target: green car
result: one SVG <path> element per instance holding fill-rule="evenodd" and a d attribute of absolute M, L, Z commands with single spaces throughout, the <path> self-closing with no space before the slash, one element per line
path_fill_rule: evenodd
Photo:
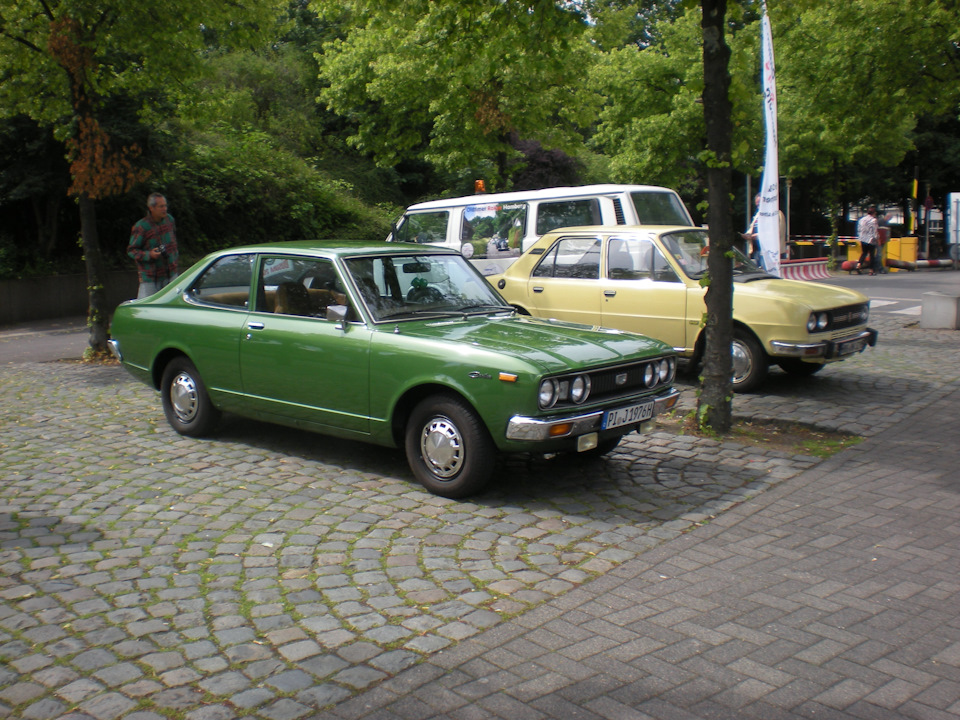
<path fill-rule="evenodd" d="M 211 433 L 222 411 L 345 438 L 404 448 L 413 474 L 431 493 L 459 498 L 482 489 L 493 474 L 497 451 L 549 453 L 569 451 L 599 455 L 612 451 L 626 433 L 651 429 L 653 418 L 676 404 L 674 350 L 664 343 L 638 334 L 519 316 L 457 251 L 397 243 L 376 245 L 300 242 L 234 248 L 209 255 L 166 288 L 149 298 L 121 303 L 112 320 L 110 345 L 128 372 L 160 391 L 166 419 L 178 433 L 194 437 Z"/>

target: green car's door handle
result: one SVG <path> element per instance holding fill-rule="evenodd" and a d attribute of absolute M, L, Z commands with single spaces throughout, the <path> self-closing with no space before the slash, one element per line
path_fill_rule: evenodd
<path fill-rule="evenodd" d="M 248 322 L 248 329 L 253 330 L 262 330 L 266 326 L 261 322 Z"/>

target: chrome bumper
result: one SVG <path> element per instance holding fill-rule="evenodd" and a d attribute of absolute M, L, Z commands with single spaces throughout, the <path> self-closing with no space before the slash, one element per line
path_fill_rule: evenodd
<path fill-rule="evenodd" d="M 111 339 L 106 342 L 111 352 L 115 358 L 122 362 L 123 358 L 120 349 L 119 343 L 116 339 Z"/>
<path fill-rule="evenodd" d="M 506 436 L 507 440 L 524 441 L 541 441 L 582 435 L 600 430 L 604 410 L 598 410 L 587 413 L 542 419 L 515 415 L 508 421 Z M 666 412 L 673 408 L 679 398 L 679 392 L 672 388 L 667 394 L 654 397 L 653 417 Z M 631 429 L 635 426 L 624 426 Z"/>
<path fill-rule="evenodd" d="M 791 343 L 780 341 L 771 341 L 770 354 L 774 357 L 808 358 L 813 359 L 821 358 L 827 360 L 834 359 L 857 353 L 869 346 L 875 346 L 879 333 L 875 330 L 869 328 L 855 334 L 834 340 L 830 340 L 814 343 Z"/>

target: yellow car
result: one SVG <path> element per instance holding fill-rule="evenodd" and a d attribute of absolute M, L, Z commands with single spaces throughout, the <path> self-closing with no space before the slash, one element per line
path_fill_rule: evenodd
<path fill-rule="evenodd" d="M 701 228 L 670 226 L 602 226 L 559 229 L 545 235 L 502 274 L 487 278 L 520 313 L 644 333 L 670 343 L 680 355 L 696 364 L 701 360 L 705 341 L 703 324 L 705 288 L 699 284 L 707 269 L 707 231 Z M 771 276 L 735 249 L 734 254 L 733 344 L 734 390 L 744 393 L 756 388 L 766 377 L 769 365 L 776 364 L 789 373 L 812 376 L 828 362 L 840 361 L 876 344 L 877 332 L 867 327 L 870 299 L 853 290 L 812 282 L 786 280 Z"/>

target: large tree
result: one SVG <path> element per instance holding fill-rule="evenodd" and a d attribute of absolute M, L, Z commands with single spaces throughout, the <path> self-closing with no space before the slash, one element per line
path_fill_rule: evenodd
<path fill-rule="evenodd" d="M 698 399 L 698 422 L 720 432 L 729 431 L 732 419 L 732 370 L 731 349 L 732 331 L 733 267 L 731 258 L 732 240 L 734 236 L 731 212 L 731 145 L 732 131 L 729 64 L 730 52 L 725 40 L 726 0 L 702 0 L 703 111 L 706 131 L 706 152 L 703 156 L 707 164 L 709 245 L 708 266 L 709 284 L 706 293 L 705 344 L 702 391 Z"/>
<path fill-rule="evenodd" d="M 960 96 L 960 58 L 956 41 L 960 19 L 955 3 L 938 0 L 836 0 L 782 2 L 773 5 L 780 121 L 781 172 L 790 178 L 820 176 L 832 224 L 832 234 L 836 237 L 843 198 L 863 187 L 861 183 L 849 183 L 862 169 L 869 168 L 876 174 L 897 166 L 914 148 L 914 130 L 922 116 L 956 112 Z M 906 183 L 892 198 L 908 194 Z"/>
<path fill-rule="evenodd" d="M 587 41 L 585 18 L 568 4 L 547 0 L 490 2 L 483 0 L 361 0 L 345 5 L 337 0 L 315 0 L 313 7 L 344 29 L 344 38 L 326 44 L 321 58 L 322 99 L 331 109 L 353 122 L 352 146 L 388 167 L 408 158 L 423 157 L 440 169 L 485 177 L 490 187 L 505 184 L 510 158 L 517 154 L 510 141 L 514 135 L 521 140 L 538 140 L 548 147 L 562 147 L 576 140 L 575 126 L 589 124 L 592 109 L 574 101 L 574 91 L 582 82 L 592 51 Z"/>
<path fill-rule="evenodd" d="M 837 196 L 849 171 L 859 167 L 892 167 L 901 162 L 912 146 L 912 129 L 923 114 L 941 115 L 947 108 L 955 112 L 960 96 L 960 58 L 957 41 L 960 16 L 947 0 L 767 0 L 776 51 L 781 172 L 788 177 L 829 176 L 831 192 Z M 703 185 L 702 166 L 696 159 L 703 146 L 704 126 L 699 103 L 703 77 L 696 53 L 699 46 L 694 14 L 688 13 L 676 20 L 669 20 L 657 30 L 658 43 L 645 47 L 629 46 L 606 53 L 594 67 L 588 89 L 603 94 L 604 104 L 592 143 L 610 157 L 614 179 L 663 183 L 680 189 L 688 199 L 698 198 Z M 732 160 L 734 169 L 752 176 L 759 174 L 764 144 L 760 87 L 760 34 L 755 2 L 731 3 L 727 29 L 730 63 L 733 129 Z"/>
<path fill-rule="evenodd" d="M 95 200 L 125 192 L 145 176 L 137 161 L 140 149 L 108 134 L 108 102 L 119 96 L 137 97 L 143 112 L 149 112 L 151 99 L 195 69 L 199 51 L 208 45 L 214 32 L 221 43 L 236 42 L 273 28 L 279 13 L 275 0 L 249 0 L 248 4 L 222 3 L 216 0 L 143 0 L 133 3 L 122 0 L 0 0 L 0 112 L 30 117 L 42 126 L 52 128 L 67 150 L 72 181 L 69 193 L 78 203 L 89 294 L 90 349 L 95 353 L 106 353 L 107 325 L 103 279 L 105 274 L 97 228 Z"/>

